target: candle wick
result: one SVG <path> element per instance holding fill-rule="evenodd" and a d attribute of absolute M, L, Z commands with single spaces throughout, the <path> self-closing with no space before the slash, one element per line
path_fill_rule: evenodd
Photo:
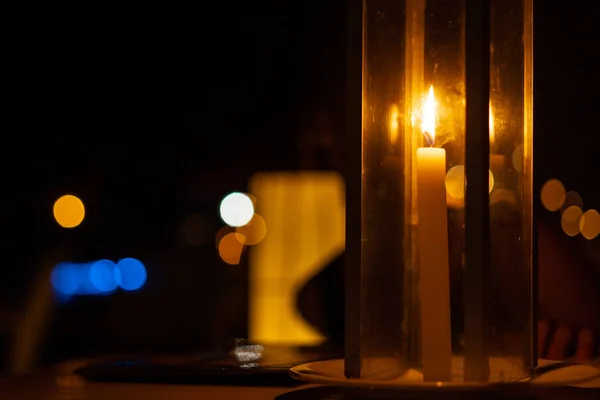
<path fill-rule="evenodd" d="M 433 135 L 432 135 L 428 132 L 424 131 L 424 135 L 430 147 L 434 147 L 434 140 Z"/>

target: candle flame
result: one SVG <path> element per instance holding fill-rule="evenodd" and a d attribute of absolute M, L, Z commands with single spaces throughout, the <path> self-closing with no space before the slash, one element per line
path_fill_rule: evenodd
<path fill-rule="evenodd" d="M 489 134 L 490 144 L 494 142 L 495 138 L 494 123 L 494 119 L 491 102 L 490 100 L 489 109 Z"/>
<path fill-rule="evenodd" d="M 435 142 L 436 114 L 436 103 L 435 101 L 433 85 L 431 85 L 423 106 L 422 117 L 421 129 L 426 139 L 430 146 L 433 146 Z"/>

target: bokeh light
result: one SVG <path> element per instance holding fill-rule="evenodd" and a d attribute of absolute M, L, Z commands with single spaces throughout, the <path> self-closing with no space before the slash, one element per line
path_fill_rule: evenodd
<path fill-rule="evenodd" d="M 581 197 L 577 192 L 573 191 L 570 191 L 566 193 L 564 202 L 560 209 L 561 213 L 564 213 L 568 208 L 572 206 L 576 206 L 580 208 L 581 209 L 583 209 L 583 201 Z"/>
<path fill-rule="evenodd" d="M 235 235 L 236 239 L 241 239 L 241 243 L 248 246 L 256 245 L 262 241 L 266 235 L 267 231 L 267 227 L 266 223 L 264 219 L 261 215 L 255 213 L 249 223 L 243 226 L 236 229 L 237 235 Z"/>
<path fill-rule="evenodd" d="M 563 205 L 565 201 L 566 197 L 566 193 L 564 185 L 559 180 L 555 179 L 549 179 L 543 186 L 541 190 L 541 200 L 544 207 L 549 211 L 556 211 L 560 209 Z"/>
<path fill-rule="evenodd" d="M 218 251 L 218 249 L 221 241 L 227 234 L 236 232 L 236 228 L 233 228 L 229 226 L 222 226 L 217 232 L 215 236 L 215 246 Z"/>
<path fill-rule="evenodd" d="M 59 225 L 65 228 L 74 228 L 81 224 L 85 216 L 85 208 L 82 201 L 76 196 L 68 194 L 61 197 L 54 203 L 53 210 L 53 214 L 56 221 Z"/>
<path fill-rule="evenodd" d="M 521 172 L 523 168 L 524 162 L 524 146 L 525 145 L 521 144 L 519 146 L 514 149 L 512 156 L 512 163 L 513 167 L 517 172 Z"/>
<path fill-rule="evenodd" d="M 502 202 L 504 202 L 512 204 L 516 204 L 516 199 L 515 194 L 511 191 L 507 189 L 503 188 L 498 188 L 493 190 L 490 197 L 490 204 L 496 204 Z"/>
<path fill-rule="evenodd" d="M 134 258 L 125 258 L 118 261 L 115 270 L 115 278 L 116 284 L 124 290 L 129 291 L 134 291 L 140 289 L 145 284 L 147 277 L 146 268 L 142 262 Z"/>
<path fill-rule="evenodd" d="M 254 209 L 256 209 L 257 201 L 257 197 L 252 194 L 248 193 L 244 193 L 244 195 L 245 195 L 252 201 Z"/>
<path fill-rule="evenodd" d="M 71 296 L 78 295 L 107 295 L 115 292 L 118 287 L 128 291 L 135 290 L 141 288 L 145 282 L 147 277 L 144 265 L 138 260 L 131 258 L 126 258 L 121 260 L 116 264 L 112 261 L 104 259 L 85 263 L 63 262 L 56 265 L 53 270 L 50 277 L 51 284 L 56 294 L 64 300 L 68 300 Z"/>
<path fill-rule="evenodd" d="M 447 194 L 451 197 L 455 199 L 463 199 L 465 194 L 465 177 L 464 166 L 460 165 L 456 165 L 449 169 L 446 175 L 445 182 Z"/>
<path fill-rule="evenodd" d="M 235 232 L 231 232 L 222 237 L 219 243 L 218 248 L 219 254 L 222 260 L 226 263 L 232 265 L 238 265 L 240 261 L 244 246 L 243 243 L 244 239 L 243 235 Z"/>
<path fill-rule="evenodd" d="M 446 175 L 445 182 L 447 194 L 450 198 L 455 199 L 464 199 L 465 195 L 465 170 L 464 166 L 460 165 L 456 165 L 448 170 Z M 495 182 L 493 173 L 489 170 L 489 182 L 488 193 L 491 193 L 494 187 Z"/>
<path fill-rule="evenodd" d="M 55 266 L 51 274 L 51 283 L 56 293 L 65 296 L 70 296 L 76 293 L 80 287 L 80 271 L 77 264 L 65 262 L 66 263 L 61 263 Z"/>
<path fill-rule="evenodd" d="M 254 206 L 252 201 L 246 194 L 235 192 L 228 195 L 221 201 L 220 208 L 220 215 L 224 222 L 230 226 L 235 227 L 239 227 L 248 223 L 252 218 L 254 214 Z"/>
<path fill-rule="evenodd" d="M 99 260 L 90 264 L 88 271 L 90 283 L 97 289 L 102 292 L 111 292 L 117 288 L 117 283 L 115 279 L 115 263 L 109 260 Z"/>
<path fill-rule="evenodd" d="M 580 219 L 580 231 L 583 237 L 589 240 L 595 239 L 600 233 L 600 213 L 593 209 L 592 209 L 585 212 Z"/>
<path fill-rule="evenodd" d="M 562 214 L 561 221 L 561 225 L 564 232 L 569 236 L 574 237 L 580 233 L 580 220 L 583 215 L 582 209 L 578 206 L 569 206 Z"/>

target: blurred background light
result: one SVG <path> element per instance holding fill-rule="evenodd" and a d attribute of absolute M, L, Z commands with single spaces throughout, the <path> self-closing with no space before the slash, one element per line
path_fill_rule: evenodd
<path fill-rule="evenodd" d="M 116 284 L 124 290 L 129 291 L 139 290 L 145 283 L 147 279 L 147 273 L 144 264 L 140 261 L 134 258 L 125 258 L 118 261 L 115 270 L 115 278 Z"/>
<path fill-rule="evenodd" d="M 126 258 L 121 260 L 116 264 L 110 260 L 104 259 L 85 263 L 63 262 L 56 265 L 51 274 L 50 281 L 55 292 L 59 297 L 66 298 L 77 295 L 105 295 L 113 293 L 118 287 L 127 291 L 137 290 L 145 284 L 147 277 L 146 269 L 142 262 L 133 258 Z"/>
<path fill-rule="evenodd" d="M 235 232 L 231 232 L 222 237 L 219 243 L 218 248 L 219 254 L 222 260 L 226 263 L 232 265 L 238 265 L 241 259 L 241 255 L 244 247 L 244 236 L 240 234 Z"/>
<path fill-rule="evenodd" d="M 81 224 L 85 215 L 85 208 L 82 201 L 77 197 L 73 195 L 64 195 L 55 201 L 53 208 L 53 214 L 56 221 L 59 225 L 65 228 L 74 228 Z"/>
<path fill-rule="evenodd" d="M 233 228 L 229 226 L 224 226 L 220 228 L 219 229 L 215 235 L 215 245 L 217 250 L 218 250 L 222 239 L 228 234 L 236 232 L 236 228 Z"/>
<path fill-rule="evenodd" d="M 511 191 L 507 189 L 503 188 L 497 188 L 491 193 L 490 200 L 490 204 L 496 204 L 502 202 L 508 203 L 514 205 L 516 204 L 516 199 L 515 194 Z"/>
<path fill-rule="evenodd" d="M 240 239 L 242 244 L 249 246 L 256 245 L 260 243 L 265 237 L 267 232 L 267 228 L 266 223 L 264 219 L 261 215 L 255 213 L 251 220 L 245 225 L 236 229 L 237 235 L 235 235 L 236 239 Z"/>
<path fill-rule="evenodd" d="M 578 206 L 574 205 L 567 208 L 563 213 L 561 219 L 561 225 L 564 232 L 569 236 L 574 237 L 580 233 L 580 220 L 583 215 L 582 209 Z"/>
<path fill-rule="evenodd" d="M 592 209 L 585 212 L 581 217 L 579 223 L 582 236 L 589 240 L 595 239 L 600 233 L 600 213 L 593 209 Z"/>
<path fill-rule="evenodd" d="M 566 198 L 566 194 L 564 185 L 559 180 L 555 179 L 549 179 L 543 186 L 541 190 L 541 200 L 544 207 L 549 211 L 558 211 L 562 207 L 564 203 Z"/>
<path fill-rule="evenodd" d="M 583 202 L 582 198 L 577 192 L 573 191 L 570 191 L 565 194 L 565 199 L 560 209 L 560 212 L 563 213 L 569 208 L 572 206 L 576 206 L 581 209 L 583 209 Z"/>
<path fill-rule="evenodd" d="M 452 200 L 463 200 L 465 197 L 465 169 L 463 165 L 456 165 L 449 169 L 446 175 L 445 179 L 445 183 L 447 196 Z M 491 193 L 494 187 L 495 183 L 494 175 L 490 169 L 489 174 L 489 181 L 488 192 Z M 461 206 L 463 206 L 463 202 L 460 202 Z"/>
<path fill-rule="evenodd" d="M 517 146 L 513 152 L 512 157 L 512 163 L 513 167 L 516 171 L 521 172 L 523 168 L 524 158 L 524 146 L 525 145 L 521 144 Z"/>
<path fill-rule="evenodd" d="M 109 260 L 100 260 L 94 262 L 89 265 L 88 274 L 90 283 L 97 289 L 102 292 L 109 292 L 114 291 L 117 287 L 117 283 L 115 279 L 115 263 Z"/>
<path fill-rule="evenodd" d="M 252 200 L 245 194 L 237 192 L 228 194 L 221 202 L 220 207 L 220 216 L 227 225 L 234 227 L 239 227 L 248 223 L 252 218 L 254 214 L 254 206 Z"/>
<path fill-rule="evenodd" d="M 76 293 L 80 286 L 80 274 L 79 265 L 72 263 L 66 262 L 56 265 L 51 274 L 51 283 L 56 293 L 65 296 L 70 296 Z"/>

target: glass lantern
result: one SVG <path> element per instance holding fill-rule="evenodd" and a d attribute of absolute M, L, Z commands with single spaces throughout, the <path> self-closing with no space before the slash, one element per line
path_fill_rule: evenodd
<path fill-rule="evenodd" d="M 440 384 L 462 382 L 482 383 L 523 381 L 529 377 L 537 361 L 535 338 L 535 245 L 532 204 L 533 180 L 532 92 L 533 76 L 533 0 L 358 0 L 350 2 L 348 48 L 348 144 L 346 270 L 346 339 L 345 374 L 347 378 L 389 379 L 396 378 Z"/>

